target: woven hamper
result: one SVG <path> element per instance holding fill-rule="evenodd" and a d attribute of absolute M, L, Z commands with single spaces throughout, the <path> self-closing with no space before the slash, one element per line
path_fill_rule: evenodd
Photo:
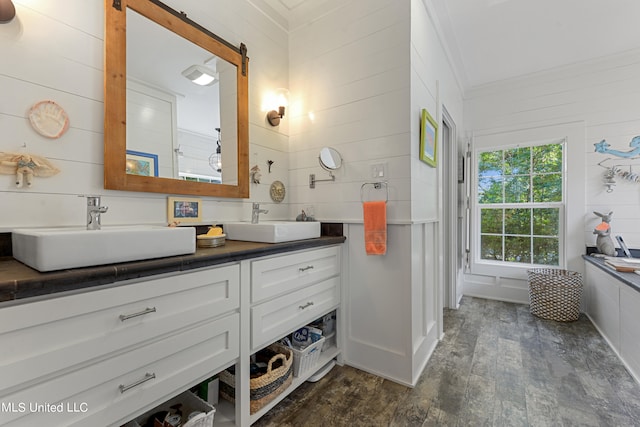
<path fill-rule="evenodd" d="M 250 413 L 254 414 L 270 402 L 287 388 L 289 387 L 293 379 L 293 353 L 290 348 L 277 344 L 273 344 L 261 351 L 256 355 L 269 355 L 270 358 L 268 362 L 267 372 L 260 376 L 250 379 Z M 233 403 L 235 402 L 235 375 L 227 370 L 220 372 L 220 396 L 225 399 Z"/>
<path fill-rule="evenodd" d="M 540 268 L 528 270 L 528 279 L 530 303 L 530 312 L 536 316 L 544 319 L 565 322 L 576 321 L 579 317 L 583 284 L 582 277 L 580 273 L 560 269 Z"/>

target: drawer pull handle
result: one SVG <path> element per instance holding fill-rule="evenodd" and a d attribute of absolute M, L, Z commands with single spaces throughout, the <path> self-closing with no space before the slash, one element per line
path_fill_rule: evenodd
<path fill-rule="evenodd" d="M 305 310 L 304 309 L 308 308 L 308 307 L 313 305 L 313 302 L 308 302 L 304 305 L 301 305 L 300 304 L 299 309 Z"/>
<path fill-rule="evenodd" d="M 301 267 L 300 266 L 299 271 L 302 272 L 315 268 L 314 267 L 313 265 L 309 265 L 305 267 Z"/>
<path fill-rule="evenodd" d="M 146 373 L 144 377 L 142 379 L 138 380 L 131 384 L 127 385 L 119 385 L 120 392 L 123 393 L 146 382 L 156 378 L 156 377 L 155 373 Z"/>
<path fill-rule="evenodd" d="M 119 316 L 120 320 L 124 322 L 125 321 L 130 319 L 133 318 L 156 312 L 156 308 L 155 307 L 151 307 L 136 313 L 124 315 Z"/>

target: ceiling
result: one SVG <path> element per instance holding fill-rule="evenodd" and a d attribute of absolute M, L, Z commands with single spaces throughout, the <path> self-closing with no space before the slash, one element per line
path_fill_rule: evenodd
<path fill-rule="evenodd" d="M 640 48 L 640 0 L 422 0 L 433 13 L 460 82 L 466 88 L 562 66 L 586 61 Z M 291 30 L 339 5 L 335 0 L 249 0 L 286 30 Z"/>
<path fill-rule="evenodd" d="M 464 86 L 471 87 L 495 81 L 607 56 L 640 47 L 640 1 L 635 0 L 431 0 L 438 18 L 452 58 Z"/>

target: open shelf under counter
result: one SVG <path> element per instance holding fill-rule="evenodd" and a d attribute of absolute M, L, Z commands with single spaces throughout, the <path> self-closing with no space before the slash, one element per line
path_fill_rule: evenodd
<path fill-rule="evenodd" d="M 274 407 L 320 369 L 340 354 L 340 351 L 337 347 L 333 346 L 322 352 L 314 369 L 310 369 L 301 376 L 293 378 L 292 384 L 272 401 L 266 405 L 257 412 L 251 415 L 250 420 L 251 424 L 255 423 L 256 421 Z"/>
<path fill-rule="evenodd" d="M 281 401 L 321 368 L 334 359 L 341 353 L 337 347 L 333 346 L 322 352 L 316 365 L 315 369 L 311 369 L 306 372 L 301 377 L 293 377 L 292 385 L 275 398 L 275 399 L 250 417 L 250 422 L 253 424 Z M 221 398 L 216 406 L 215 422 L 215 426 L 231 427 L 236 425 L 235 420 L 235 405 L 232 403 Z"/>

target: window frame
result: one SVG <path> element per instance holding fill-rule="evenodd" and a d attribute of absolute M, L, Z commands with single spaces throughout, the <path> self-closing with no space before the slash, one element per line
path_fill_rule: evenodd
<path fill-rule="evenodd" d="M 526 270 L 539 267 L 546 268 L 566 268 L 567 262 L 566 252 L 567 248 L 566 220 L 567 186 L 567 155 L 568 149 L 566 136 L 562 138 L 552 138 L 507 144 L 485 145 L 481 147 L 474 147 L 472 153 L 473 172 L 471 178 L 471 207 L 469 211 L 471 215 L 471 270 L 473 274 L 521 279 L 526 277 Z M 479 157 L 481 153 L 527 147 L 533 147 L 550 144 L 562 144 L 562 163 L 561 167 L 562 181 L 562 201 L 555 202 L 497 203 L 480 204 L 478 195 L 479 171 Z M 521 208 L 525 209 L 544 208 L 559 208 L 558 238 L 559 242 L 559 260 L 558 265 L 552 265 L 491 260 L 481 259 L 481 208 L 500 208 L 504 209 Z M 532 229 L 530 237 L 534 237 Z M 533 171 L 529 170 L 529 177 Z M 504 232 L 501 236 L 505 236 Z"/>

